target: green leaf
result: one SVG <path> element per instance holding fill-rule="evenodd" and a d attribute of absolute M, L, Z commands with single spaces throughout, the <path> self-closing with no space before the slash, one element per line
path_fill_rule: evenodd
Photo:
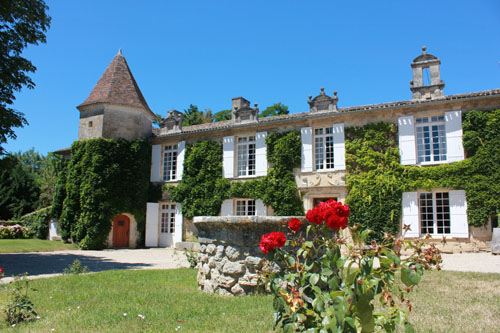
<path fill-rule="evenodd" d="M 405 329 L 405 333 L 414 333 L 416 332 L 412 325 L 408 322 L 405 322 L 405 326 L 404 324 Z"/>
<path fill-rule="evenodd" d="M 422 276 L 419 272 L 412 269 L 411 268 L 403 267 L 401 270 L 401 280 L 406 286 L 410 286 L 417 285 L 420 281 Z"/>
<path fill-rule="evenodd" d="M 331 269 L 327 268 L 323 268 L 321 272 L 321 274 L 325 276 L 329 276 L 333 274 L 333 271 Z"/>
<path fill-rule="evenodd" d="M 346 285 L 350 285 L 353 284 L 357 276 L 360 272 L 360 271 L 358 268 L 350 273 L 348 273 L 346 278 L 345 279 L 345 283 Z"/>
<path fill-rule="evenodd" d="M 319 275 L 315 273 L 310 276 L 309 281 L 312 286 L 315 286 L 317 283 L 319 279 Z"/>

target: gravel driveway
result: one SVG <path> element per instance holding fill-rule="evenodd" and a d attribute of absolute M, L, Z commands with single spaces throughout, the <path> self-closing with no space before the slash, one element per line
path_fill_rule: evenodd
<path fill-rule="evenodd" d="M 155 248 L 153 249 L 113 249 L 98 251 L 92 251 L 72 250 L 49 252 L 13 253 L 8 253 L 0 254 L 0 267 L 2 267 L 6 276 L 10 276 L 20 274 L 27 272 L 30 277 L 34 278 L 54 276 L 62 273 L 63 270 L 72 264 L 75 259 L 79 260 L 83 266 L 87 266 L 90 272 L 97 272 L 106 270 L 129 269 L 169 269 L 183 267 L 190 267 L 183 252 L 172 248 Z M 3 278 L 0 283 L 4 283 L 9 282 L 12 278 Z"/>
<path fill-rule="evenodd" d="M 172 248 L 154 248 L 152 249 L 113 249 L 98 251 L 71 250 L 39 253 L 14 253 L 0 254 L 0 265 L 4 270 L 6 277 L 27 272 L 31 278 L 38 278 L 58 275 L 76 259 L 77 259 L 92 272 L 97 272 L 106 270 L 129 269 L 169 269 L 183 267 L 190 267 L 183 252 Z M 443 269 L 447 270 L 492 273 L 500 273 L 500 255 L 493 255 L 489 253 L 464 253 L 460 254 L 442 254 L 443 260 Z M 3 278 L 0 283 L 8 283 L 12 278 Z"/>

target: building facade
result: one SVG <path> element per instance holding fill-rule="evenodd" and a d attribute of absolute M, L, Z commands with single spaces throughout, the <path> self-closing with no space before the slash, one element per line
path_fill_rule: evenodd
<path fill-rule="evenodd" d="M 223 150 L 223 177 L 235 181 L 244 181 L 266 176 L 269 165 L 266 154 L 266 137 L 270 132 L 299 131 L 301 139 L 301 167 L 294 170 L 296 184 L 306 211 L 321 201 L 333 198 L 343 202 L 349 193 L 346 187 L 345 128 L 379 122 L 397 124 L 401 164 L 424 167 L 457 162 L 466 158 L 462 142 L 462 115 L 471 110 L 490 110 L 500 108 L 500 89 L 449 96 L 443 95 L 444 84 L 440 76 L 440 59 L 423 51 L 411 64 L 414 79 L 409 83 L 413 98 L 405 101 L 340 108 L 336 91 L 330 96 L 322 87 L 317 97 L 308 96 L 309 111 L 266 118 L 258 118 L 259 108 L 241 96 L 232 99 L 231 120 L 186 127 L 182 127 L 182 113 L 175 110 L 169 111 L 160 129 L 150 127 L 154 116 L 141 93 L 121 52 L 114 59 L 86 101 L 79 106 L 80 114 L 79 140 L 94 137 L 150 138 L 152 148 L 151 183 L 177 185 L 182 179 L 186 146 L 206 139 L 222 143 Z M 445 237 L 466 242 L 476 239 L 484 242 L 491 238 L 491 226 L 476 228 L 469 226 L 467 219 L 467 204 L 465 190 L 437 188 L 403 193 L 401 223 L 411 226 L 406 237 L 422 237 L 428 234 L 437 238 Z M 192 224 L 183 218 L 181 203 L 169 201 L 167 194 L 161 201 L 147 204 L 145 243 L 149 247 L 172 246 L 184 239 L 187 234 L 196 232 Z M 245 198 L 229 198 L 222 203 L 220 211 L 221 216 L 268 216 L 274 214 L 272 208 L 264 205 L 263 201 Z M 429 82 L 424 83 L 424 75 L 429 75 Z"/>

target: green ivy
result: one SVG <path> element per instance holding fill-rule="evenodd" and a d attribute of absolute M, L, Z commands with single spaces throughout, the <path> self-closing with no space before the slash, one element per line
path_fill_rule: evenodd
<path fill-rule="evenodd" d="M 72 154 L 66 171 L 65 190 L 55 196 L 54 206 L 60 205 L 60 198 L 65 192 L 60 219 L 62 238 L 66 239 L 70 238 L 84 249 L 98 249 L 104 247 L 108 235 L 111 229 L 111 222 L 114 216 L 121 213 L 128 213 L 133 214 L 137 222 L 137 229 L 143 238 L 145 226 L 145 217 L 146 203 L 148 198 L 150 166 L 150 144 L 143 140 L 135 140 L 131 142 L 121 139 L 117 140 L 101 138 L 74 142 L 72 146 Z M 54 208 L 53 212 L 58 213 L 58 208 Z"/>
<path fill-rule="evenodd" d="M 182 203 L 183 215 L 190 220 L 195 216 L 215 216 L 219 214 L 223 200 L 236 197 L 243 198 L 262 199 L 264 204 L 272 207 L 276 215 L 304 215 L 302 200 L 297 196 L 297 189 L 292 168 L 300 166 L 301 143 L 299 132 L 295 132 L 270 133 L 266 138 L 268 160 L 272 165 L 266 176 L 258 179 L 231 182 L 227 179 L 222 177 L 222 146 L 218 143 L 207 141 L 201 141 L 187 147 L 182 180 L 177 186 L 169 185 L 165 187 L 173 201 Z"/>
<path fill-rule="evenodd" d="M 488 222 L 489 217 L 500 213 L 500 172 L 498 167 L 500 163 L 500 110 L 493 111 L 471 111 L 463 115 L 463 144 L 468 158 L 462 161 L 434 166 L 402 166 L 399 162 L 399 152 L 397 146 L 397 129 L 395 124 L 381 122 L 346 129 L 346 145 L 347 185 L 349 192 L 346 202 L 351 208 L 350 224 L 358 224 L 375 231 L 372 237 L 380 239 L 384 232 L 398 234 L 400 221 L 402 193 L 421 189 L 429 191 L 436 188 L 463 189 L 466 193 L 468 207 L 467 212 L 469 225 L 481 226 Z"/>
<path fill-rule="evenodd" d="M 228 197 L 229 187 L 229 180 L 222 177 L 222 145 L 218 143 L 204 140 L 186 147 L 182 178 L 181 182 L 176 186 L 168 185 L 166 188 L 173 201 L 182 203 L 183 216 L 190 220 L 195 216 L 213 216 L 218 215 L 223 200 Z"/>
<path fill-rule="evenodd" d="M 43 208 L 22 217 L 21 218 L 22 225 L 28 228 L 31 235 L 39 239 L 47 239 L 49 232 L 49 222 L 52 220 L 51 215 L 51 206 Z"/>

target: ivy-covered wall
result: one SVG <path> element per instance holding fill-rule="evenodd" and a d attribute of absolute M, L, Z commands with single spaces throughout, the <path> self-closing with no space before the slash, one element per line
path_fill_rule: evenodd
<path fill-rule="evenodd" d="M 70 238 L 84 249 L 96 249 L 103 248 L 112 226 L 111 223 L 114 216 L 120 213 L 128 213 L 133 214 L 137 222 L 137 228 L 142 237 L 139 243 L 143 243 L 143 234 L 145 227 L 145 218 L 146 204 L 148 199 L 151 149 L 149 143 L 143 140 L 135 140 L 131 142 L 122 139 L 118 140 L 101 138 L 74 142 L 71 148 L 72 152 L 71 158 L 64 172 L 60 174 L 59 185 L 54 199 L 53 212 L 55 216 L 60 215 L 60 225 L 63 240 Z"/>
<path fill-rule="evenodd" d="M 235 197 L 242 198 L 262 199 L 265 205 L 272 207 L 276 215 L 304 215 L 303 204 L 297 193 L 297 187 L 294 179 L 293 168 L 300 166 L 301 148 L 300 134 L 295 131 L 280 133 L 269 133 L 266 138 L 267 152 L 267 158 L 271 165 L 264 177 L 243 182 L 239 181 L 230 182 L 228 178 L 222 178 L 222 160 L 223 153 L 221 144 L 208 141 L 202 141 L 187 147 L 184 164 L 184 170 L 181 182 L 176 186 L 169 185 L 165 187 L 173 201 L 182 203 L 183 216 L 190 220 L 195 216 L 215 216 L 219 214 L 222 202 L 226 199 Z"/>
<path fill-rule="evenodd" d="M 402 192 L 421 190 L 430 190 L 438 188 L 466 190 L 468 221 L 470 225 L 479 226 L 486 224 L 491 215 L 500 213 L 500 172 L 498 167 L 500 163 L 500 110 L 492 111 L 471 111 L 463 115 L 463 144 L 468 158 L 462 161 L 434 166 L 421 167 L 417 166 L 402 166 L 399 162 L 397 131 L 395 124 L 385 123 L 368 124 L 362 127 L 351 127 L 346 129 L 346 155 L 348 196 L 346 202 L 351 208 L 350 224 L 359 224 L 375 231 L 374 238 L 380 238 L 384 231 L 393 234 L 398 233 L 401 214 Z"/>

